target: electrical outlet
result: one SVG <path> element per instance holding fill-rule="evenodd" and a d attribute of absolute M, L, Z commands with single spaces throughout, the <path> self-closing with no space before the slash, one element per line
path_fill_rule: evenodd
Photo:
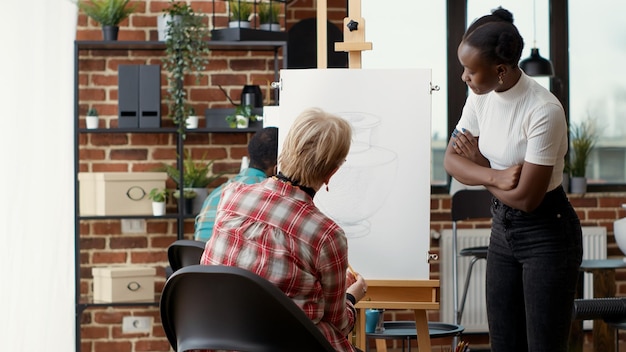
<path fill-rule="evenodd" d="M 139 316 L 123 316 L 122 331 L 124 333 L 150 333 L 152 329 L 153 317 Z"/>
<path fill-rule="evenodd" d="M 146 223 L 144 219 L 122 219 L 121 222 L 121 230 L 122 234 L 133 233 L 146 233 Z"/>

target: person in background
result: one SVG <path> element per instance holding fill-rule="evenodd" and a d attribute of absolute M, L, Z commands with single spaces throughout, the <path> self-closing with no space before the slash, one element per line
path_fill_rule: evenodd
<path fill-rule="evenodd" d="M 566 118 L 562 106 L 556 97 L 524 73 L 518 66 L 523 47 L 523 39 L 514 25 L 512 15 L 507 9 L 499 8 L 478 19 L 469 26 L 458 48 L 458 58 L 464 69 L 461 77 L 470 90 L 460 119 L 446 149 L 444 167 L 451 176 L 468 185 L 483 185 L 493 194 L 491 234 L 487 258 L 486 281 L 486 300 L 491 350 L 495 352 L 528 351 L 566 352 L 579 269 L 582 258 L 582 233 L 578 217 L 561 186 L 565 154 L 568 146 Z"/>
<path fill-rule="evenodd" d="M 350 147 L 352 136 L 351 126 L 346 120 L 317 108 L 304 110 L 296 119 L 286 135 L 278 162 L 280 173 L 260 183 L 249 185 L 231 183 L 225 187 L 218 209 L 213 234 L 207 243 L 200 264 L 235 266 L 249 270 L 271 281 L 296 303 L 317 326 L 337 351 L 355 351 L 347 337 L 354 327 L 356 314 L 354 305 L 366 295 L 367 285 L 362 276 L 349 272 L 347 239 L 344 232 L 335 222 L 320 211 L 313 202 L 315 194 L 326 184 L 326 192 L 331 178 L 344 162 Z"/>
<path fill-rule="evenodd" d="M 249 142 L 248 146 L 249 166 L 243 169 L 235 176 L 225 183 L 216 188 L 208 195 L 203 204 L 202 209 L 196 217 L 195 222 L 195 231 L 194 236 L 195 240 L 206 242 L 211 236 L 213 231 L 213 227 L 217 207 L 220 200 L 222 191 L 226 184 L 233 182 L 238 182 L 246 184 L 258 183 L 275 174 L 277 161 L 278 139 L 278 128 L 274 127 L 267 127 L 255 133 Z"/>

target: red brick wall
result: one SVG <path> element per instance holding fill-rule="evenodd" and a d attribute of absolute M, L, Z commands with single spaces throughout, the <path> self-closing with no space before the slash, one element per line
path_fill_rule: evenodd
<path fill-rule="evenodd" d="M 167 265 L 166 248 L 176 237 L 176 223 L 172 220 L 148 220 L 146 234 L 121 234 L 121 222 L 112 220 L 98 221 L 81 221 L 81 281 L 80 286 L 81 294 L 89 297 L 92 293 L 91 268 L 95 266 L 141 264 L 157 268 L 156 292 L 160 292 L 164 283 L 164 269 Z M 160 323 L 158 308 L 132 307 L 87 308 L 81 317 L 82 352 L 134 351 L 170 351 Z M 176 157 L 174 134 L 80 134 L 80 171 L 99 172 L 122 171 L 149 171 L 165 162 L 173 163 Z M 107 51 L 91 50 L 80 54 L 78 83 L 79 87 L 80 125 L 84 127 L 84 115 L 89 106 L 97 107 L 101 118 L 100 127 L 115 127 L 117 122 L 117 65 L 122 64 L 159 64 L 163 53 L 158 51 Z M 216 84 L 224 85 L 234 100 L 238 100 L 241 87 L 250 81 L 259 84 L 273 78 L 273 57 L 271 53 L 255 52 L 227 52 L 211 51 L 210 64 L 199 85 L 193 86 L 190 91 L 190 100 L 198 112 L 208 107 L 230 106 Z M 206 151 L 208 159 L 217 159 L 213 171 L 218 172 L 237 168 L 241 157 L 245 154 L 249 135 L 240 133 L 212 134 L 190 133 L 187 137 L 185 144 L 195 158 L 201 158 Z M 619 206 L 626 201 L 625 194 L 593 194 L 571 198 L 585 225 L 607 226 L 612 236 L 612 221 L 626 214 Z M 136 1 L 138 5 L 137 12 L 121 24 L 119 40 L 156 40 L 156 17 L 169 2 L 164 0 Z M 438 231 L 450 227 L 450 197 L 445 195 L 432 195 L 431 200 L 431 230 Z M 152 316 L 155 322 L 151 334 L 122 334 L 122 317 L 127 315 Z M 287 28 L 303 18 L 315 17 L 315 0 L 295 0 L 287 7 Z M 77 40 L 101 40 L 101 32 L 98 25 L 81 14 L 78 19 Z M 210 15 L 215 4 L 217 23 L 222 23 L 225 18 L 225 2 L 221 0 L 190 2 L 195 10 Z M 328 0 L 328 18 L 340 26 L 346 13 L 346 0 Z M 626 295 L 626 272 L 618 272 L 618 293 Z M 609 256 L 622 256 L 610 235 Z M 439 279 L 439 265 L 436 261 L 431 267 L 431 279 Z M 185 224 L 186 238 L 192 238 L 193 222 L 189 219 Z M 430 239 L 432 251 L 439 252 L 439 240 Z M 406 312 L 393 313 L 398 319 L 407 319 Z M 162 75 L 162 96 L 165 97 L 166 80 Z M 438 320 L 438 312 L 431 312 L 430 320 Z M 162 104 L 163 117 L 167 114 L 167 106 Z M 169 119 L 164 117 L 163 125 L 171 125 Z M 168 188 L 174 188 L 174 182 L 168 181 Z M 169 207 L 171 211 L 175 211 L 173 202 Z M 482 228 L 489 224 L 479 223 Z"/>

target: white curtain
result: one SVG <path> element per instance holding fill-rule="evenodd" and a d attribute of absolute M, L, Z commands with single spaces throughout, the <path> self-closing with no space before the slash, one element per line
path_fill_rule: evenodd
<path fill-rule="evenodd" d="M 0 124 L 2 131 L 0 142 L 0 186 L 2 190 L 0 200 L 0 291 L 0 337 L 1 351 L 75 351 L 74 304 L 73 149 L 73 42 L 75 38 L 77 9 L 71 0 L 3 1 L 3 18 L 0 22 L 0 68 Z"/>

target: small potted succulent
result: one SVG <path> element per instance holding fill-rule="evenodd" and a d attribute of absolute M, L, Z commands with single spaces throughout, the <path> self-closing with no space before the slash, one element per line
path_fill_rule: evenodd
<path fill-rule="evenodd" d="M 87 129 L 97 129 L 99 125 L 98 111 L 93 107 L 88 109 L 86 117 L 86 125 Z"/>
<path fill-rule="evenodd" d="M 194 129 L 198 128 L 199 116 L 197 116 L 194 108 L 190 106 L 188 116 L 186 122 L 186 128 L 189 129 Z"/>
<path fill-rule="evenodd" d="M 281 28 L 279 22 L 280 4 L 271 1 L 269 2 L 262 2 L 258 4 L 258 11 L 260 26 L 258 27 L 262 30 L 273 31 L 280 31 Z"/>
<path fill-rule="evenodd" d="M 229 0 L 229 9 L 230 13 L 229 22 L 229 28 L 250 28 L 250 17 L 252 13 L 253 7 L 252 3 L 251 3 L 246 0 Z"/>
<path fill-rule="evenodd" d="M 103 40 L 108 41 L 114 41 L 118 39 L 119 23 L 131 15 L 135 11 L 136 7 L 135 5 L 130 5 L 130 0 L 76 0 L 76 4 L 80 10 L 100 24 L 102 26 Z"/>
<path fill-rule="evenodd" d="M 249 105 L 237 105 L 235 109 L 234 113 L 229 115 L 225 118 L 231 128 L 249 128 L 249 121 L 257 121 L 257 116 L 252 113 L 252 107 Z"/>
<path fill-rule="evenodd" d="M 165 215 L 166 211 L 166 204 L 168 193 L 165 188 L 153 188 L 147 196 L 152 200 L 152 205 L 153 215 L 158 216 Z"/>

